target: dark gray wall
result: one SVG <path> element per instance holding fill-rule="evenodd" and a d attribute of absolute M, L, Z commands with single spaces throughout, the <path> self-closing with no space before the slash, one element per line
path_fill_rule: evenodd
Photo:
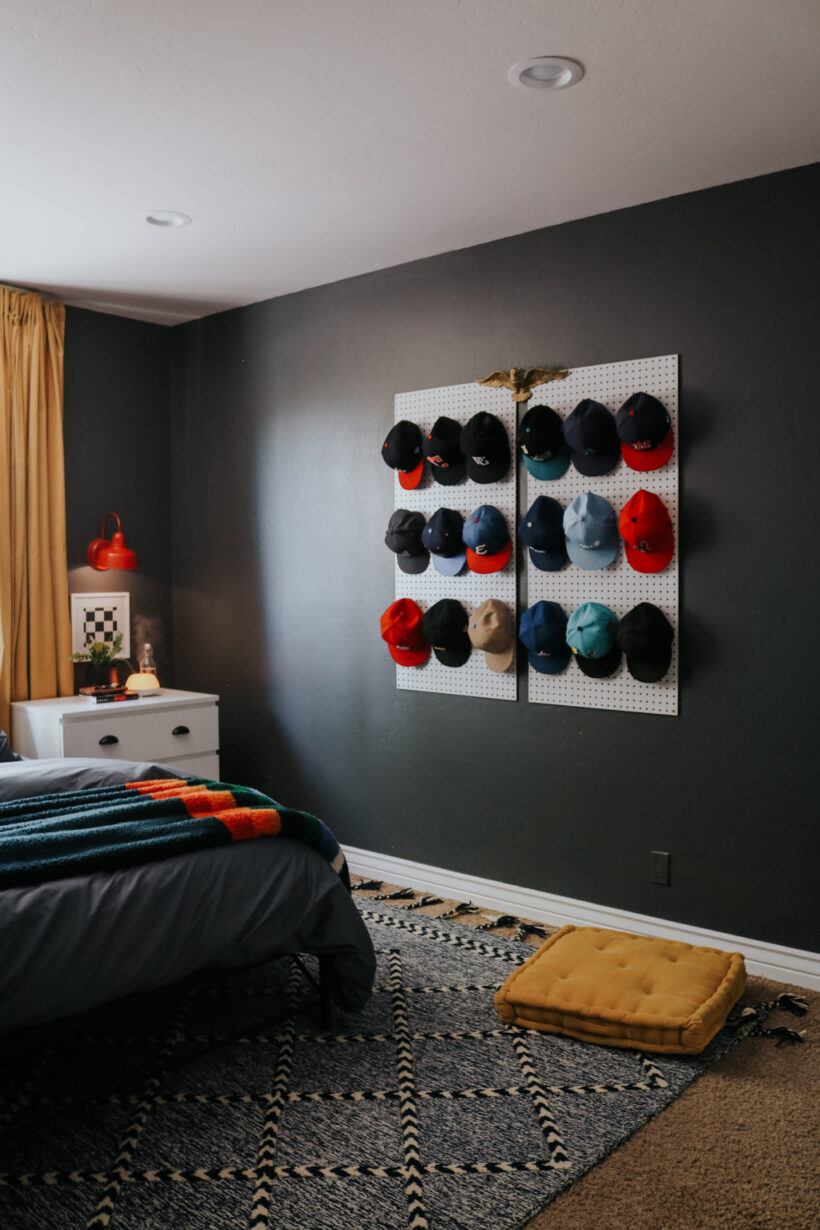
<path fill-rule="evenodd" d="M 815 754 L 816 618 L 809 577 L 816 576 L 815 513 L 819 441 L 816 375 L 812 360 L 818 173 L 816 166 L 614 213 L 411 264 L 227 313 L 175 330 L 174 459 L 174 651 L 178 681 L 221 693 L 224 772 L 321 814 L 347 843 L 511 883 L 795 946 L 817 947 Z M 379 615 L 393 598 L 393 564 L 382 538 L 392 503 L 392 476 L 379 457 L 397 392 L 470 381 L 495 367 L 596 364 L 674 352 L 682 356 L 682 476 L 683 678 L 679 719 L 528 705 L 524 681 L 518 704 L 396 691 L 393 664 L 379 636 Z M 650 848 L 671 850 L 673 877 L 669 888 L 648 884 Z"/>
<path fill-rule="evenodd" d="M 140 636 L 144 635 L 155 644 L 161 680 L 172 684 L 171 657 L 170 358 L 173 336 L 169 328 L 73 308 L 66 308 L 64 422 L 69 583 L 72 592 L 129 592 L 131 596 L 132 656 L 137 653 Z M 86 562 L 88 542 L 99 535 L 102 519 L 108 510 L 120 515 L 128 546 L 137 551 L 140 565 L 138 571 L 94 571 Z M 109 520 L 108 535 L 116 526 Z"/>

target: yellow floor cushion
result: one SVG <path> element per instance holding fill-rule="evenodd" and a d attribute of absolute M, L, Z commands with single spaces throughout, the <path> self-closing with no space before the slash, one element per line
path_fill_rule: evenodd
<path fill-rule="evenodd" d="M 521 966 L 512 973 L 494 997 L 501 1021 L 605 1045 L 665 1053 L 693 1054 L 702 1050 L 725 1022 L 728 1013 L 743 991 L 746 975 L 742 955 L 655 937 L 643 937 L 591 927 L 566 926 L 552 936 Z"/>

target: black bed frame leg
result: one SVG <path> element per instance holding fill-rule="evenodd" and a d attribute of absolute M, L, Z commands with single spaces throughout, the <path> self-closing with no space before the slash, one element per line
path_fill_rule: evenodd
<path fill-rule="evenodd" d="M 327 956 L 319 956 L 320 1025 L 323 1030 L 329 1029 L 332 1022 L 332 1009 L 330 992 L 331 970 L 332 959 Z"/>

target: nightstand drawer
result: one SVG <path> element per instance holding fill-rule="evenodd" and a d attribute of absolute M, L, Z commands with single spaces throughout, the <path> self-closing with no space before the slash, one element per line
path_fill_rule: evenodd
<path fill-rule="evenodd" d="M 217 705 L 177 706 L 167 710 L 157 708 L 125 713 L 118 704 L 116 713 L 102 713 L 63 722 L 63 755 L 135 760 L 173 760 L 208 752 L 214 752 L 219 746 Z M 125 702 L 138 708 L 143 701 Z"/>

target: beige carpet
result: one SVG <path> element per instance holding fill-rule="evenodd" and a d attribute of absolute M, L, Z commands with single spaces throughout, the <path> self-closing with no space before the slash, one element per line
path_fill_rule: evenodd
<path fill-rule="evenodd" d="M 773 1013 L 768 1023 L 806 1031 L 803 1045 L 777 1044 L 772 1037 L 746 1038 L 673 1103 L 605 1161 L 572 1186 L 529 1224 L 527 1230 L 820 1230 L 820 994 L 750 976 L 744 999 L 749 1002 L 771 1001 L 783 990 L 799 990 L 809 1003 L 809 1015 L 801 1018 L 782 1012 Z M 481 909 L 455 918 L 471 926 L 492 924 L 495 912 Z M 435 917 L 453 909 L 458 903 L 449 901 L 418 907 L 413 911 Z M 357 890 L 361 877 L 353 877 L 356 895 L 371 897 L 396 891 L 396 886 L 384 884 L 378 892 Z M 423 894 L 390 901 L 391 905 L 415 906 Z M 515 927 L 497 928 L 496 934 L 513 935 Z M 531 933 L 526 940 L 537 945 L 542 938 Z"/>

